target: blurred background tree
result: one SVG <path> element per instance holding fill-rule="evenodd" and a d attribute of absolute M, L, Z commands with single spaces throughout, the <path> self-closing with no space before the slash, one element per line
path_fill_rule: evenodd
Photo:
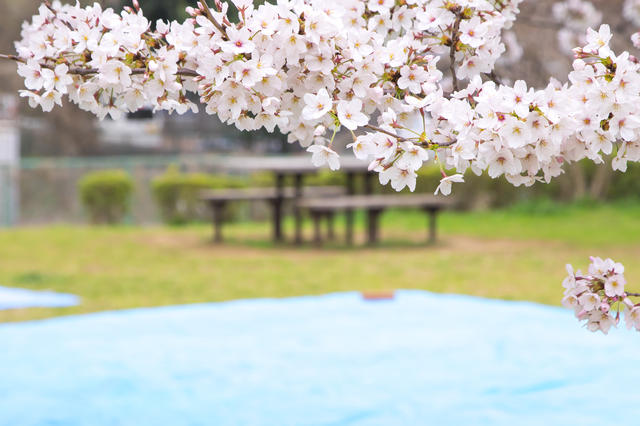
<path fill-rule="evenodd" d="M 91 155 L 97 152 L 97 134 L 94 115 L 81 110 L 76 106 L 65 100 L 63 108 L 55 108 L 52 112 L 45 114 L 38 110 L 30 108 L 27 102 L 20 101 L 20 114 L 22 118 L 21 126 L 22 130 L 21 141 L 23 155 Z M 19 39 L 22 22 L 30 19 L 42 2 L 41 0 L 23 0 L 18 2 L 14 0 L 0 0 L 0 52 L 7 53 L 15 53 L 13 42 Z M 23 88 L 23 82 L 16 72 L 16 64 L 6 61 L 0 61 L 0 92 L 17 94 L 17 88 Z"/>

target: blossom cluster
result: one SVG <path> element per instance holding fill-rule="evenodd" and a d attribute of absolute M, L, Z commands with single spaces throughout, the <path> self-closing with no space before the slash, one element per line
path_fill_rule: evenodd
<path fill-rule="evenodd" d="M 16 42 L 18 69 L 28 90 L 21 91 L 33 105 L 49 111 L 65 94 L 82 108 L 102 118 L 108 114 L 113 117 L 149 105 L 158 110 L 184 112 L 198 109 L 186 92 L 197 93 L 207 112 L 242 130 L 277 129 L 313 152 L 313 164 L 339 168 L 339 158 L 332 148 L 333 137 L 341 127 L 353 132 L 352 150 L 395 189 L 415 188 L 417 172 L 426 160 L 435 158 L 444 176 L 436 192 L 450 193 L 452 182 L 462 182 L 466 169 L 496 178 L 503 175 L 516 186 L 548 181 L 562 173 L 563 163 L 588 158 L 600 164 L 606 154 L 617 153 L 612 167 L 624 171 L 627 161 L 640 161 L 640 146 L 636 141 L 640 126 L 640 78 L 637 61 L 626 52 L 616 56 L 608 46 L 612 35 L 606 24 L 598 32 L 588 29 L 585 47 L 574 49 L 576 59 L 567 85 L 553 80 L 544 90 L 534 90 L 519 80 L 512 86 L 499 84 L 492 74 L 495 63 L 505 49 L 500 33 L 514 21 L 519 0 L 411 0 L 400 2 L 389 0 L 284 0 L 255 7 L 251 0 L 232 0 L 239 13 L 237 24 L 232 22 L 228 3 L 217 2 L 212 10 L 203 0 L 196 8 L 186 9 L 192 17 L 183 23 L 157 21 L 154 32 L 136 3 L 118 14 L 97 4 L 84 8 L 56 3 L 42 5 L 31 23 L 24 24 L 21 42 Z M 553 12 L 562 17 L 582 16 L 582 25 L 595 18 L 582 0 L 569 0 L 555 5 Z"/>
<path fill-rule="evenodd" d="M 586 320 L 586 328 L 593 332 L 600 330 L 606 335 L 612 326 L 617 328 L 620 318 L 620 309 L 624 310 L 625 319 L 627 330 L 635 327 L 636 331 L 640 331 L 640 304 L 635 304 L 629 299 L 629 295 L 625 290 L 626 281 L 623 275 L 625 266 L 610 259 L 603 260 L 598 257 L 590 257 L 591 263 L 588 268 L 588 275 L 584 275 L 580 269 L 574 273 L 572 265 L 566 264 L 568 275 L 563 282 L 565 289 L 562 305 L 567 308 L 575 310 L 576 317 L 581 321 Z M 615 317 L 611 314 L 617 305 L 617 312 Z"/>
<path fill-rule="evenodd" d="M 451 56 L 455 90 L 459 82 L 490 71 L 505 48 L 500 39 L 501 29 L 509 27 L 515 18 L 519 1 L 445 0 L 395 2 L 390 0 L 303 1 L 283 0 L 254 7 L 250 0 L 234 0 L 240 22 L 232 23 L 228 3 L 216 2 L 214 10 L 201 1 L 197 9 L 188 8 L 192 18 L 183 23 L 157 21 L 155 32 L 135 3 L 136 10 L 129 8 L 118 14 L 97 4 L 84 8 L 56 3 L 42 5 L 32 22 L 24 25 L 21 41 L 17 43 L 20 75 L 24 77 L 30 104 L 48 111 L 64 96 L 101 118 L 136 110 L 147 104 L 158 110 L 184 112 L 197 109 L 186 92 L 197 92 L 207 113 L 216 114 L 221 120 L 246 131 L 263 128 L 288 134 L 289 143 L 297 141 L 304 147 L 316 143 L 317 163 L 337 157 L 324 133 L 343 127 L 352 131 L 369 126 L 378 148 L 369 150 L 382 181 L 390 181 L 398 189 L 415 186 L 415 172 L 428 157 L 420 144 L 434 150 L 430 138 L 404 138 L 397 135 L 400 130 L 409 129 L 419 110 L 424 120 L 431 122 L 428 105 L 444 100 L 443 73 L 437 66 L 441 57 Z M 369 123 L 377 116 L 378 127 Z"/>
<path fill-rule="evenodd" d="M 437 150 L 440 159 L 461 175 L 469 168 L 479 175 L 485 169 L 493 179 L 504 174 L 507 180 L 516 186 L 523 184 L 528 186 L 539 180 L 547 181 L 563 172 L 561 164 L 588 158 L 598 163 L 603 163 L 603 154 L 618 153 L 612 163 L 614 169 L 625 171 L 627 161 L 640 161 L 640 146 L 637 141 L 640 124 L 640 78 L 637 61 L 626 52 L 616 57 L 607 46 L 611 37 L 609 26 L 603 25 L 598 32 L 589 29 L 587 36 L 588 45 L 576 50 L 576 59 L 569 77 L 571 84 L 562 85 L 552 81 L 544 91 L 527 88 L 525 81 L 516 81 L 513 87 L 498 85 L 491 81 L 484 82 L 478 77 L 473 78 L 467 88 L 452 94 L 451 99 L 441 98 L 425 106 L 433 119 L 426 125 L 426 132 L 434 143 L 446 144 L 455 141 L 450 147 Z"/>

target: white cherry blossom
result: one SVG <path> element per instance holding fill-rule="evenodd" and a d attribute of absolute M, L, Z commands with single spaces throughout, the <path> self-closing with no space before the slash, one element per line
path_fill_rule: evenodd
<path fill-rule="evenodd" d="M 316 95 L 312 94 L 305 94 L 304 99 L 306 105 L 302 111 L 302 118 L 305 120 L 315 120 L 320 118 L 326 114 L 332 107 L 332 101 L 326 89 L 322 88 Z"/>
<path fill-rule="evenodd" d="M 456 175 L 447 176 L 440 180 L 440 183 L 436 190 L 433 194 L 440 192 L 444 195 L 450 195 L 452 188 L 452 184 L 455 182 L 464 182 L 463 175 L 461 174 L 454 174 Z"/>
<path fill-rule="evenodd" d="M 362 113 L 362 101 L 359 99 L 354 99 L 348 102 L 346 101 L 340 101 L 337 106 L 337 112 L 340 123 L 346 127 L 347 129 L 354 130 L 367 124 L 369 120 L 366 114 Z"/>
<path fill-rule="evenodd" d="M 326 163 L 328 164 L 331 170 L 337 170 L 340 168 L 339 155 L 334 151 L 327 147 L 323 145 L 313 145 L 309 147 L 308 146 L 307 151 L 313 153 L 312 157 L 312 161 L 314 165 L 318 167 L 323 165 Z"/>
<path fill-rule="evenodd" d="M 381 183 L 384 184 L 390 182 L 391 186 L 398 191 L 402 190 L 404 187 L 408 187 L 412 192 L 415 188 L 417 175 L 411 168 L 404 168 L 396 165 L 393 165 L 385 170 L 380 172 L 379 177 Z"/>

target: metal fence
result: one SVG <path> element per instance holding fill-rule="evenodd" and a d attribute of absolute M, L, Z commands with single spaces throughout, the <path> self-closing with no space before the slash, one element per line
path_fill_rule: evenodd
<path fill-rule="evenodd" d="M 18 223 L 19 219 L 19 192 L 17 184 L 17 172 L 16 168 L 8 166 L 0 166 L 0 226 L 11 226 Z"/>
<path fill-rule="evenodd" d="M 224 156 L 212 154 L 199 155 L 153 156 L 124 156 L 87 158 L 83 157 L 65 158 L 22 158 L 19 167 L 4 166 L 0 167 L 0 226 L 6 226 L 63 223 L 86 223 L 86 217 L 79 200 L 77 186 L 79 181 L 86 173 L 103 169 L 123 169 L 133 178 L 135 187 L 130 213 L 126 219 L 126 223 L 145 224 L 158 223 L 159 213 L 153 199 L 151 183 L 153 178 L 165 172 L 168 166 L 176 164 L 182 172 L 217 172 L 224 160 Z"/>

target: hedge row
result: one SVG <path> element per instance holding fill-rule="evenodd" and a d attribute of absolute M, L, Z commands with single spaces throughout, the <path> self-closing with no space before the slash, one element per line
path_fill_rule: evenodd
<path fill-rule="evenodd" d="M 86 174 L 78 183 L 78 187 L 80 199 L 89 217 L 90 223 L 99 224 L 109 224 L 121 222 L 128 211 L 130 204 L 130 198 L 134 187 L 132 178 L 122 170 L 105 170 Z"/>
<path fill-rule="evenodd" d="M 205 208 L 199 200 L 199 192 L 205 189 L 241 188 L 249 186 L 248 180 L 237 177 L 222 175 L 215 175 L 200 173 L 180 173 L 176 166 L 171 166 L 164 174 L 155 178 L 152 182 L 153 193 L 163 221 L 168 224 L 182 224 L 198 220 L 202 220 L 207 213 Z M 230 216 L 235 216 L 233 209 L 235 206 L 230 205 L 231 210 L 227 209 Z"/>

